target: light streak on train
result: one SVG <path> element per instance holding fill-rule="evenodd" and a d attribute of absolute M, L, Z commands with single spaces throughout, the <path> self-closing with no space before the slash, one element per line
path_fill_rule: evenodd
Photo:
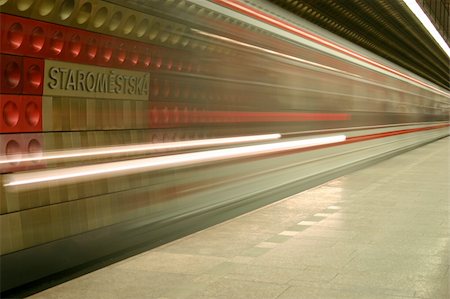
<path fill-rule="evenodd" d="M 278 139 L 282 136 L 279 134 L 265 134 L 267 135 L 244 136 L 210 139 L 185 141 L 161 143 L 140 144 L 136 145 L 109 147 L 61 151 L 47 152 L 41 155 L 29 154 L 17 157 L 13 155 L 0 157 L 0 165 L 3 164 L 27 162 L 36 161 L 43 161 L 63 159 L 84 158 L 88 157 L 95 158 L 102 156 L 106 156 L 126 154 L 132 154 L 151 153 L 163 151 L 189 149 L 210 146 L 216 146 L 239 143 L 263 141 Z"/>
<path fill-rule="evenodd" d="M 94 165 L 73 167 L 64 169 L 46 170 L 29 173 L 7 175 L 5 179 L 7 182 L 4 186 L 17 186 L 75 179 L 71 182 L 80 182 L 103 176 L 107 177 L 159 170 L 171 167 L 177 167 L 237 158 L 242 158 L 254 156 L 310 147 L 341 142 L 346 140 L 345 135 L 330 136 L 308 139 L 265 144 L 214 150 L 149 158 L 99 164 Z"/>

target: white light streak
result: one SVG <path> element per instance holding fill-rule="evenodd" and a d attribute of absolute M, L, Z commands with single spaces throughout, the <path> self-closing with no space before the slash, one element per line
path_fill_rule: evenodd
<path fill-rule="evenodd" d="M 208 162 L 228 160 L 228 159 L 249 157 L 259 155 L 279 152 L 341 142 L 346 140 L 346 135 L 337 135 L 332 136 L 264 144 L 213 150 L 148 158 L 98 164 L 65 168 L 61 169 L 56 169 L 4 175 L 5 187 L 31 185 L 35 185 L 41 183 L 61 183 L 68 182 L 72 183 L 122 175 L 126 175 L 183 166 L 190 166 Z"/>
<path fill-rule="evenodd" d="M 0 165 L 12 163 L 31 162 L 64 159 L 85 158 L 89 157 L 93 158 L 107 155 L 108 156 L 135 153 L 148 153 L 169 150 L 176 150 L 194 148 L 208 146 L 216 146 L 230 144 L 249 142 L 264 141 L 273 140 L 281 138 L 281 134 L 275 133 L 277 134 L 271 134 L 233 137 L 209 139 L 185 141 L 162 143 L 142 144 L 125 146 L 107 147 L 88 149 L 71 150 L 50 152 L 37 156 L 36 153 L 21 155 L 0 156 Z"/>
<path fill-rule="evenodd" d="M 444 50 L 448 57 L 450 57 L 450 49 L 449 47 L 443 38 L 439 33 L 428 17 L 422 9 L 417 3 L 415 0 L 403 0 L 404 2 L 408 7 L 415 15 L 436 41 L 443 50 Z"/>

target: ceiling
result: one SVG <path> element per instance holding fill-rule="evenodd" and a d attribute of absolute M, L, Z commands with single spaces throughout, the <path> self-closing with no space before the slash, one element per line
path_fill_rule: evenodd
<path fill-rule="evenodd" d="M 270 0 L 270 1 L 295 14 L 315 24 L 371 51 L 411 71 L 448 90 L 450 89 L 449 72 L 449 58 L 401 0 L 380 0 L 375 1 L 361 0 L 347 0 L 343 1 L 329 0 Z M 443 23 L 448 28 L 448 1 L 442 1 L 439 15 L 447 18 Z M 446 36 L 448 41 L 448 30 L 445 30 Z M 419 2 L 427 2 L 427 0 L 422 0 Z"/>

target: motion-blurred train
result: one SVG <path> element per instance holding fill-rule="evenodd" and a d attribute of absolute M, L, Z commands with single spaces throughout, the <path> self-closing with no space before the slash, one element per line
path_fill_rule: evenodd
<path fill-rule="evenodd" d="M 58 281 L 102 266 L 290 195 L 348 172 L 449 135 L 449 92 L 407 71 L 284 11 L 265 1 L 210 0 L 1 0 L 0 5 L 1 50 L 0 117 L 0 182 L 1 290 L 3 295 L 26 294 L 26 290 L 38 290 Z"/>

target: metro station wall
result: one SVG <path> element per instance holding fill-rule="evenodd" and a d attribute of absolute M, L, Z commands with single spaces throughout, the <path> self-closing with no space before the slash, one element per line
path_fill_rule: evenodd
<path fill-rule="evenodd" d="M 104 1 L 67 0 L 45 1 L 10 1 L 2 1 L 0 17 L 0 66 L 2 77 L 0 85 L 0 157 L 29 154 L 40 155 L 50 151 L 116 145 L 165 142 L 258 134 L 299 132 L 323 129 L 439 121 L 448 121 L 448 109 L 439 105 L 444 97 L 429 90 L 299 43 L 290 42 L 269 31 L 185 1 L 164 1 L 155 6 L 145 6 L 139 11 Z M 158 217 L 186 200 L 183 190 L 201 183 L 188 172 L 169 171 L 133 175 L 121 178 L 110 178 L 88 183 L 43 187 L 38 190 L 11 192 L 0 186 L 1 255 L 4 255 L 139 217 Z M 0 170 L 2 174 L 71 165 L 83 165 L 86 161 L 53 163 L 41 161 L 3 164 Z M 215 175 L 216 169 L 203 169 L 204 186 L 232 175 L 230 169 Z M 139 95 L 134 87 L 121 87 L 125 79 L 146 82 Z M 57 84 L 51 67 L 63 73 Z M 88 86 L 88 75 L 98 80 Z"/>

